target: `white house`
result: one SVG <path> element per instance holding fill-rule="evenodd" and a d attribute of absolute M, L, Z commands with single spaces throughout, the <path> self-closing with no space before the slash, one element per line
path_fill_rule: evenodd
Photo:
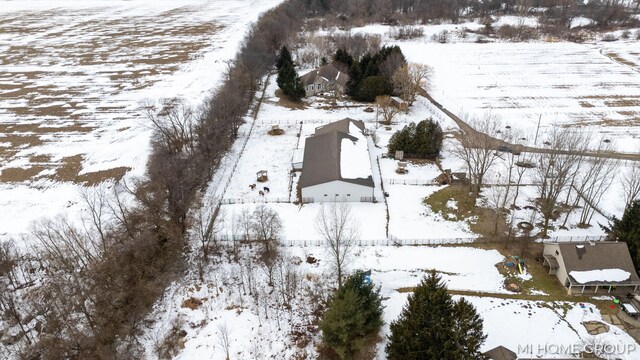
<path fill-rule="evenodd" d="M 347 118 L 342 120 L 317 128 L 314 135 L 307 138 L 305 142 L 302 173 L 299 183 L 303 202 L 354 201 L 374 201 L 374 184 L 368 146 L 363 122 Z"/>
<path fill-rule="evenodd" d="M 625 293 L 637 291 L 640 284 L 640 279 L 636 272 L 626 243 L 622 242 L 607 242 L 575 243 L 551 243 L 545 244 L 543 254 L 545 265 L 549 266 L 549 273 L 554 274 L 565 287 L 569 294 L 578 293 Z"/>

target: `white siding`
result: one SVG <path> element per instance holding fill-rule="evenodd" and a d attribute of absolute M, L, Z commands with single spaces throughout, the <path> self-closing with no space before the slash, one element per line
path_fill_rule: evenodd
<path fill-rule="evenodd" d="M 373 197 L 374 192 L 374 188 L 355 184 L 338 180 L 316 185 L 302 188 L 302 198 L 313 198 L 315 202 L 326 202 L 337 201 L 360 202 L 362 197 Z"/>
<path fill-rule="evenodd" d="M 566 268 L 558 244 L 545 244 L 543 254 L 548 254 L 556 258 L 558 262 L 558 267 L 557 271 L 555 275 L 559 280 L 563 288 L 566 284 L 566 282 L 568 277 Z"/>

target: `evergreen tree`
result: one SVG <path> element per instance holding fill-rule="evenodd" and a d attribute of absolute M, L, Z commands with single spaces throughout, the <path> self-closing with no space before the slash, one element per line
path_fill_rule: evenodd
<path fill-rule="evenodd" d="M 433 158 L 438 155 L 442 145 L 443 137 L 443 133 L 439 124 L 431 119 L 421 121 L 416 125 L 414 141 L 413 145 L 414 149 L 410 152 L 421 158 Z"/>
<path fill-rule="evenodd" d="M 292 64 L 293 66 L 293 61 L 290 53 L 287 47 L 286 46 L 282 46 L 278 57 L 276 61 L 276 67 L 279 71 L 280 70 L 287 64 Z"/>
<path fill-rule="evenodd" d="M 346 49 L 342 48 L 341 48 L 336 51 L 336 52 L 333 58 L 334 61 L 342 63 L 350 67 L 353 65 L 354 61 L 353 57 L 348 53 Z"/>
<path fill-rule="evenodd" d="M 419 124 L 411 123 L 391 136 L 388 146 L 389 153 L 395 153 L 395 151 L 402 150 L 408 155 L 424 158 L 433 158 L 437 156 L 442 146 L 443 137 L 443 133 L 439 124 L 432 119 L 420 121 Z"/>
<path fill-rule="evenodd" d="M 386 81 L 384 77 L 380 76 L 369 76 L 363 80 L 354 97 L 355 100 L 359 101 L 374 102 L 377 96 L 388 95 L 392 93 L 392 87 L 390 83 Z"/>
<path fill-rule="evenodd" d="M 454 302 L 448 293 L 446 287 L 439 276 L 434 272 L 425 277 L 410 296 L 398 319 L 392 322 L 390 326 L 391 334 L 386 348 L 388 359 L 395 360 L 445 360 L 474 359 L 480 357 L 479 348 L 485 338 L 482 332 L 482 320 L 477 315 L 473 306 L 465 301 Z"/>
<path fill-rule="evenodd" d="M 362 349 L 368 338 L 378 332 L 382 324 L 382 312 L 383 308 L 381 304 L 380 291 L 369 284 L 364 284 L 364 273 L 357 272 L 347 278 L 344 283 L 330 299 L 327 310 L 319 325 L 322 331 L 324 344 L 332 349 L 343 359 L 351 359 Z"/>
<path fill-rule="evenodd" d="M 284 94 L 292 98 L 293 100 L 298 101 L 305 96 L 305 90 L 292 63 L 285 63 L 278 73 L 277 84 Z"/>
<path fill-rule="evenodd" d="M 612 221 L 612 225 L 608 232 L 610 237 L 615 240 L 624 241 L 628 246 L 635 268 L 640 270 L 640 200 L 636 200 L 627 205 L 621 219 L 614 218 Z"/>
<path fill-rule="evenodd" d="M 481 358 L 480 345 L 486 340 L 486 336 L 483 332 L 483 322 L 480 316 L 478 315 L 474 306 L 463 298 L 462 298 L 454 304 L 454 330 L 456 347 L 458 348 L 456 358 L 463 360 L 473 360 Z"/>

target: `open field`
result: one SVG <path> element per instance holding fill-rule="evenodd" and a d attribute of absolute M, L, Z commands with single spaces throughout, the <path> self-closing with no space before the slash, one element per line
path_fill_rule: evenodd
<path fill-rule="evenodd" d="M 434 74 L 432 94 L 436 100 L 455 113 L 477 116 L 490 112 L 498 116 L 506 126 L 522 129 L 528 145 L 534 145 L 535 133 L 539 118 L 541 126 L 540 133 L 544 133 L 546 127 L 556 124 L 564 126 L 576 126 L 583 131 L 590 131 L 612 141 L 616 149 L 625 152 L 637 152 L 640 147 L 640 89 L 637 85 L 640 81 L 640 74 L 637 67 L 622 63 L 634 61 L 622 51 L 608 48 L 602 50 L 599 45 L 564 43 L 494 43 L 486 44 L 464 43 L 442 44 L 414 42 L 399 43 L 409 60 L 426 63 L 434 68 Z M 631 49 L 637 43 L 618 44 L 618 48 Z"/>
<path fill-rule="evenodd" d="M 280 0 L 260 1 L 225 0 L 213 2 L 200 0 L 160 1 L 44 1 L 32 2 L 0 1 L 0 236 L 25 232 L 32 220 L 61 213 L 78 213 L 82 207 L 78 193 L 80 189 L 107 181 L 144 176 L 151 130 L 140 109 L 145 104 L 169 105 L 181 100 L 192 106 L 199 106 L 216 86 L 226 66 L 225 61 L 234 57 L 248 27 L 262 12 L 278 4 Z"/>

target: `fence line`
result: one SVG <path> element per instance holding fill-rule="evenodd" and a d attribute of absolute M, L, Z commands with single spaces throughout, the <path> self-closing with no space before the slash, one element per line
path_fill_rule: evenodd
<path fill-rule="evenodd" d="M 387 178 L 383 180 L 392 185 L 396 184 L 401 185 L 438 185 L 438 183 L 432 180 L 426 179 L 416 179 L 418 178 L 410 179 L 391 178 Z"/>
<path fill-rule="evenodd" d="M 269 197 L 263 196 L 265 197 L 251 198 L 225 198 L 221 199 L 221 203 L 226 205 L 233 204 L 239 204 L 262 203 L 291 203 L 290 199 L 286 197 Z"/>
<path fill-rule="evenodd" d="M 355 245 L 360 247 L 375 246 L 417 246 L 440 245 L 465 244 L 470 244 L 476 242 L 488 242 L 493 240 L 485 238 L 434 238 L 428 239 L 424 238 L 420 239 L 398 238 L 390 234 L 388 239 L 363 239 L 355 241 Z M 543 243 L 558 242 L 567 242 L 572 243 L 592 241 L 602 241 L 606 240 L 606 236 L 558 236 L 542 240 Z M 289 247 L 312 247 L 325 246 L 326 241 L 321 239 L 308 239 L 302 240 L 286 239 L 278 241 L 282 246 Z M 247 237 L 242 235 L 221 235 L 216 240 L 222 242 L 244 242 L 242 241 L 256 242 L 256 239 L 247 239 Z"/>
<path fill-rule="evenodd" d="M 602 241 L 606 240 L 607 236 L 603 235 L 597 235 L 593 236 L 556 236 L 541 240 L 544 243 L 549 243 L 558 242 L 560 243 L 565 242 L 572 243 L 577 242 Z"/>

